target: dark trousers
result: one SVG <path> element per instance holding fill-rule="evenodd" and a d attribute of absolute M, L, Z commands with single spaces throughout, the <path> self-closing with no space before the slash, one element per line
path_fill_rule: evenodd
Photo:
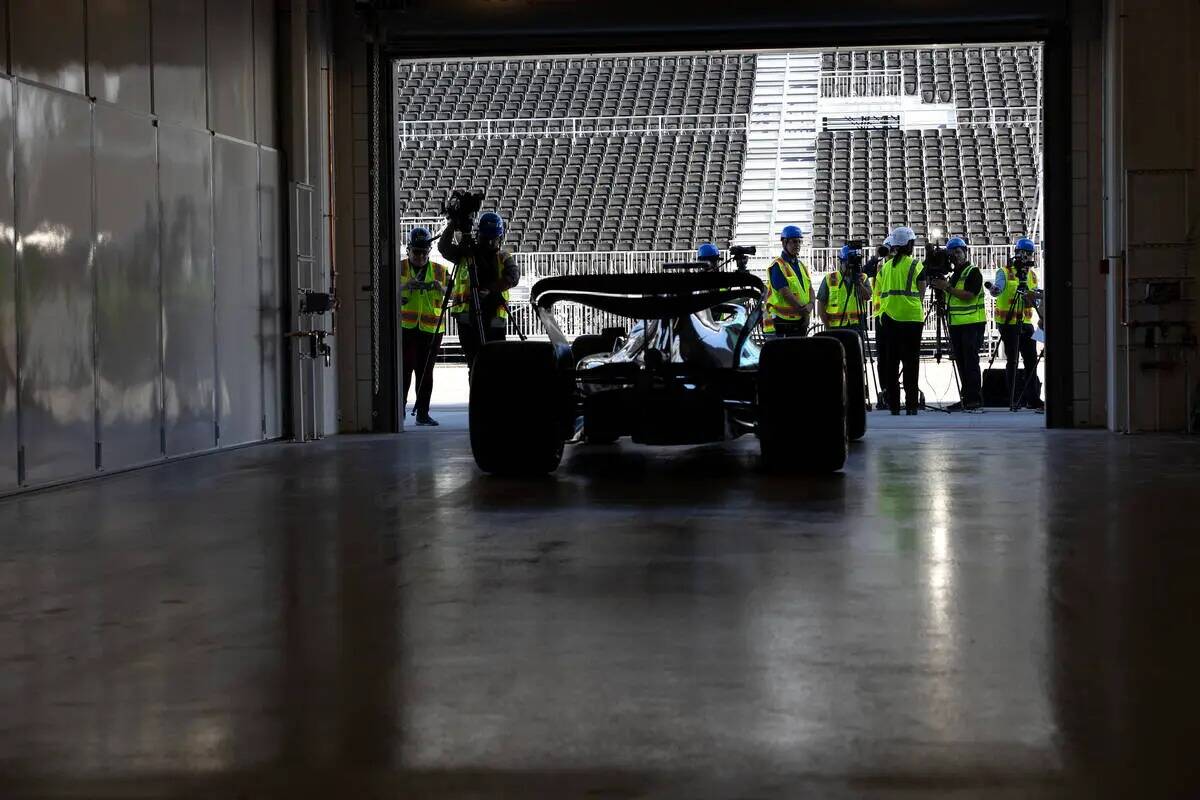
<path fill-rule="evenodd" d="M 403 399 L 406 406 L 410 387 L 414 374 L 422 375 L 418 379 L 417 394 L 414 409 L 418 417 L 428 414 L 433 385 L 433 374 L 436 352 L 441 345 L 442 334 L 433 334 L 414 328 L 402 330 Z M 429 357 L 432 350 L 434 357 Z"/>
<path fill-rule="evenodd" d="M 919 404 L 919 362 L 923 323 L 897 321 L 883 314 L 879 318 L 879 331 L 877 338 L 880 348 L 879 361 L 887 400 L 891 410 L 898 411 L 900 407 L 900 389 L 899 370 L 903 365 L 906 408 L 916 410 Z"/>
<path fill-rule="evenodd" d="M 963 403 L 982 403 L 981 388 L 980 351 L 985 333 L 985 322 L 949 326 L 949 334 L 952 352 L 958 371 L 962 387 L 961 399 Z"/>
<path fill-rule="evenodd" d="M 1025 322 L 1024 324 L 998 325 L 1006 356 L 1006 384 L 1009 396 L 1015 405 L 1033 404 L 1040 399 L 1041 389 L 1040 381 L 1036 374 L 1035 365 L 1037 358 L 1036 344 L 1033 339 L 1034 326 Z M 1018 361 L 1022 362 L 1025 369 L 1025 386 L 1022 394 L 1022 386 L 1016 386 L 1014 391 Z"/>
<path fill-rule="evenodd" d="M 810 321 L 807 317 L 801 320 L 789 321 L 787 320 L 775 319 L 775 331 L 774 336 L 778 338 L 799 337 L 807 337 Z"/>
<path fill-rule="evenodd" d="M 483 344 L 473 324 L 463 323 L 460 316 L 458 328 L 461 346 L 469 369 L 472 368 L 476 357 Z M 506 339 L 506 327 L 495 326 L 485 323 L 485 342 L 502 341 Z"/>

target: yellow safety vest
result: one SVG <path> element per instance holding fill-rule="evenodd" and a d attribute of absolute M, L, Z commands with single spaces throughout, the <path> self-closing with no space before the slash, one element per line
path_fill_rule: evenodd
<path fill-rule="evenodd" d="M 775 329 L 774 323 L 776 318 L 783 321 L 796 321 L 802 319 L 803 313 L 794 311 L 781 292 L 772 285 L 767 298 L 763 323 L 764 333 L 771 334 Z M 780 267 L 790 289 L 802 306 L 811 302 L 811 279 L 806 265 L 801 261 L 796 261 L 800 268 L 799 274 L 781 257 L 777 257 L 772 265 Z"/>
<path fill-rule="evenodd" d="M 880 285 L 881 312 L 897 322 L 924 322 L 924 313 L 920 293 L 918 289 L 918 280 L 924 269 L 923 264 L 911 256 L 904 255 L 899 260 L 889 259 L 881 266 L 878 281 Z"/>
<path fill-rule="evenodd" d="M 951 326 L 982 323 L 986 322 L 986 311 L 982 291 L 967 301 L 960 299 L 951 294 L 946 293 L 948 319 Z M 978 269 L 972 264 L 968 264 L 961 272 L 953 288 L 965 290 L 966 277 Z"/>
<path fill-rule="evenodd" d="M 469 312 L 469 266 L 465 259 L 458 264 L 454 288 L 451 295 L 449 314 L 460 314 Z M 504 290 L 501 295 L 502 300 L 497 309 L 497 318 L 506 319 L 510 316 L 508 310 L 509 290 Z M 497 263 L 497 274 L 502 274 L 504 267 L 502 253 L 496 253 Z"/>
<path fill-rule="evenodd" d="M 850 290 L 839 272 L 834 272 L 829 275 L 827 279 L 829 289 L 826 307 L 826 313 L 830 318 L 829 327 L 852 327 L 857 326 L 861 323 L 863 316 L 863 311 L 860 307 L 858 293 Z M 860 285 L 866 289 L 865 282 Z M 865 277 L 859 278 L 865 281 Z"/>
<path fill-rule="evenodd" d="M 444 289 L 428 289 L 426 290 L 412 290 L 402 294 L 401 323 L 404 329 L 418 329 L 427 333 L 444 333 L 444 322 L 439 326 L 444 295 Z M 418 268 L 411 265 L 407 258 L 401 261 L 400 284 L 415 280 L 425 281 L 430 279 L 444 287 L 447 280 L 447 273 L 443 266 L 430 261 L 425 270 L 425 276 L 416 275 Z"/>
<path fill-rule="evenodd" d="M 1001 325 L 1006 324 L 1019 324 L 1022 320 L 1017 318 L 1015 313 L 1010 316 L 1010 311 L 1014 305 L 1017 292 L 1018 280 L 1015 270 L 1006 265 L 1004 269 L 1006 280 L 1005 287 L 995 301 L 995 323 Z M 1036 274 L 1032 269 L 1028 272 L 1027 283 L 1029 290 L 1034 290 L 1039 286 Z M 1027 304 L 1023 303 L 1023 320 L 1027 323 L 1032 321 L 1033 308 Z"/>

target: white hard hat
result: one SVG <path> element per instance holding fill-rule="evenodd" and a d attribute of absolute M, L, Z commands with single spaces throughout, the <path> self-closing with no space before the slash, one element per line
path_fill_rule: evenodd
<path fill-rule="evenodd" d="M 904 226 L 894 229 L 889 237 L 892 246 L 903 246 L 912 242 L 916 239 L 916 235 L 911 227 Z"/>
<path fill-rule="evenodd" d="M 890 233 L 883 242 L 883 245 L 889 247 L 893 247 L 895 246 L 893 238 Z"/>

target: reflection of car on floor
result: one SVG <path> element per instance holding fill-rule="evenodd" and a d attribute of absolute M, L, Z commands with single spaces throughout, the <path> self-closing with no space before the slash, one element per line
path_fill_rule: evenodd
<path fill-rule="evenodd" d="M 543 279 L 533 286 L 530 298 L 550 341 L 509 341 L 486 344 L 475 363 L 470 392 L 470 439 L 476 463 L 485 471 L 504 474 L 537 474 L 556 469 L 567 441 L 609 443 L 623 436 L 646 445 L 690 445 L 720 441 L 753 432 L 759 437 L 763 459 L 773 468 L 829 471 L 841 469 L 847 456 L 847 440 L 860 438 L 866 430 L 861 342 L 853 331 L 835 331 L 808 338 L 770 339 L 760 346 L 751 335 L 760 325 L 763 283 L 749 272 L 680 271 L 643 274 L 563 276 Z M 570 343 L 555 322 L 552 307 L 563 300 L 579 303 L 631 320 L 628 332 L 618 336 L 583 336 Z"/>

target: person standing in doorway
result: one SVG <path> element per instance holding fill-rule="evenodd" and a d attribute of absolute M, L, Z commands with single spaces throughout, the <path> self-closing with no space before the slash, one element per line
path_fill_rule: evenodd
<path fill-rule="evenodd" d="M 808 268 L 799 258 L 803 235 L 801 229 L 795 225 L 788 225 L 781 232 L 782 253 L 769 267 L 769 287 L 763 323 L 764 334 L 777 337 L 806 336 L 810 325 L 813 308 L 813 290 Z"/>
<path fill-rule="evenodd" d="M 414 412 L 417 426 L 437 426 L 438 422 L 429 415 L 429 407 L 432 393 L 435 355 L 440 347 L 444 330 L 442 306 L 447 283 L 446 268 L 429 260 L 433 240 L 427 228 L 417 227 L 409 235 L 407 257 L 401 261 L 400 270 L 403 382 L 403 395 L 405 405 L 414 374 L 418 375 Z"/>
<path fill-rule="evenodd" d="M 915 234 L 911 227 L 896 228 L 889 237 L 893 245 L 893 255 L 880 266 L 876 283 L 880 300 L 879 330 L 877 336 L 881 349 L 881 365 L 887 401 L 892 415 L 900 415 L 899 369 L 903 366 L 906 414 L 918 414 L 919 398 L 918 386 L 920 351 L 924 320 L 922 300 L 925 290 L 924 265 L 914 257 Z"/>

